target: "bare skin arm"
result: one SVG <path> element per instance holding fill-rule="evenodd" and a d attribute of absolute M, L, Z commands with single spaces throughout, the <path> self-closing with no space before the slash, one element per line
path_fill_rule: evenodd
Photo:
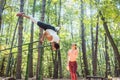
<path fill-rule="evenodd" d="M 67 66 L 66 67 L 69 72 L 69 62 L 70 58 L 68 53 L 67 62 Z"/>
<path fill-rule="evenodd" d="M 69 64 L 70 57 L 68 55 L 67 64 L 68 66 Z"/>
<path fill-rule="evenodd" d="M 67 67 L 69 65 L 70 55 L 69 57 L 69 52 L 68 50 L 67 61 Z"/>
<path fill-rule="evenodd" d="M 43 42 L 46 34 L 46 32 L 44 32 L 40 40 L 42 42 Z"/>

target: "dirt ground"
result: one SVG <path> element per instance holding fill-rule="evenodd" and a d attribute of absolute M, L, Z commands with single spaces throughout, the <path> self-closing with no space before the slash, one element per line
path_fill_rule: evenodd
<path fill-rule="evenodd" d="M 42 80 L 72 80 L 70 79 L 55 79 L 45 78 Z M 7 79 L 11 80 L 15 80 L 15 79 L 3 78 L 0 77 L 0 80 L 9 80 Z M 113 78 L 111 79 L 106 79 L 109 80 L 120 80 L 120 78 Z M 78 80 L 86 80 L 88 79 L 82 78 L 78 78 Z M 29 78 L 29 80 L 37 80 L 34 78 Z M 93 80 L 101 80 L 99 79 L 90 79 Z M 26 80 L 24 79 L 18 79 L 21 80 Z"/>
<path fill-rule="evenodd" d="M 46 80 L 72 80 L 70 79 L 43 79 Z M 111 79 L 104 79 L 107 80 L 120 80 L 120 78 L 113 78 Z M 78 78 L 78 80 L 86 80 L 88 79 L 82 78 Z M 90 79 L 93 80 L 102 80 L 100 79 Z"/>

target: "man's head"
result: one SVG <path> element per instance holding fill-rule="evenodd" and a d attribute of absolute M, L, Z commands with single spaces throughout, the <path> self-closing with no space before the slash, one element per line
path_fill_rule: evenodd
<path fill-rule="evenodd" d="M 52 45 L 52 49 L 54 50 L 58 50 L 60 46 L 59 47 L 59 43 L 53 42 Z"/>
<path fill-rule="evenodd" d="M 59 43 L 56 43 L 55 41 L 54 46 L 56 49 L 56 50 L 59 49 L 60 45 L 59 47 Z"/>
<path fill-rule="evenodd" d="M 77 44 L 76 43 L 72 43 L 71 48 L 73 49 L 77 49 Z"/>

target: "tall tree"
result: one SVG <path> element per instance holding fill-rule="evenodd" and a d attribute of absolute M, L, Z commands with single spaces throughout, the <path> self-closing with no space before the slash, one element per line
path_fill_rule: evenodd
<path fill-rule="evenodd" d="M 83 0 L 79 0 L 81 1 L 81 21 L 80 19 L 81 27 L 81 35 L 82 43 L 82 47 L 83 59 L 84 67 L 85 75 L 84 76 L 90 75 L 89 74 L 88 65 L 86 53 L 86 46 L 85 33 L 85 29 L 83 19 L 84 21 L 84 8 L 83 3 L 84 5 Z"/>
<path fill-rule="evenodd" d="M 92 11 L 92 0 L 90 0 L 90 14 L 91 22 L 90 20 L 91 33 L 91 41 L 92 53 L 92 60 L 93 72 L 94 72 L 94 68 L 95 70 L 94 65 L 94 41 L 93 28 L 93 24 Z M 94 73 L 92 74 L 94 75 Z"/>
<path fill-rule="evenodd" d="M 33 37 L 34 29 L 34 23 L 32 21 L 31 27 L 31 31 L 30 44 L 31 42 L 30 47 L 30 57 L 29 70 L 29 77 L 33 77 L 33 48 L 32 50 L 33 46 L 33 42 L 32 44 L 33 40 L 34 35 Z M 34 0 L 33 5 L 32 17 L 34 17 L 35 13 L 35 10 L 36 0 Z"/>
<path fill-rule="evenodd" d="M 112 37 L 108 28 L 107 21 L 106 21 L 104 16 L 102 12 L 103 11 L 99 11 L 100 17 L 101 15 L 101 19 L 103 22 L 103 26 L 105 30 L 107 36 L 113 48 L 115 56 L 118 62 L 118 70 L 120 74 L 120 56 L 119 51 Z"/>
<path fill-rule="evenodd" d="M 60 78 L 62 78 L 63 77 L 62 72 L 62 66 L 61 57 L 61 53 L 59 49 L 58 52 L 58 60 L 59 64 L 58 62 L 59 70 Z M 58 25 L 60 28 L 61 15 L 61 0 L 59 0 L 59 6 L 58 19 Z"/>
<path fill-rule="evenodd" d="M 43 51 L 43 47 L 39 47 L 42 46 L 42 43 L 39 42 L 38 47 L 38 56 L 37 67 L 36 76 L 36 80 L 40 79 L 41 80 L 42 80 L 42 74 L 44 74 L 40 71 L 42 71 L 42 63 Z M 42 4 L 41 15 L 41 21 L 43 22 L 44 21 L 45 13 L 46 0 L 42 0 Z M 43 33 L 43 29 L 40 29 L 40 34 L 39 39 L 40 41 L 40 37 L 41 38 Z M 41 73 L 40 74 L 40 72 L 41 72 Z"/>
<path fill-rule="evenodd" d="M 5 68 L 4 70 L 5 66 L 5 57 L 3 57 L 2 62 L 0 69 L 0 75 L 1 77 L 4 76 L 4 72 Z"/>
<path fill-rule="evenodd" d="M 55 54 L 55 56 L 51 55 L 54 57 L 52 57 L 53 59 L 54 69 L 53 73 L 53 77 L 54 79 L 58 78 L 58 54 Z M 57 53 L 56 51 L 55 53 Z"/>
<path fill-rule="evenodd" d="M 98 34 L 99 22 L 99 16 L 97 14 L 97 18 L 96 31 L 96 38 L 95 43 L 95 47 L 94 51 L 95 49 L 93 56 L 93 75 L 96 76 L 97 74 L 97 52 L 98 48 L 97 50 L 98 42 Z"/>
<path fill-rule="evenodd" d="M 105 33 L 105 55 L 106 65 L 106 69 L 105 76 L 107 79 L 110 74 L 111 76 L 111 69 L 109 56 L 108 51 L 108 44 L 107 40 L 108 42 L 107 37 Z"/>
<path fill-rule="evenodd" d="M 21 46 L 23 42 L 23 17 L 20 17 L 18 31 L 18 47 L 19 45 L 18 50 L 17 58 L 17 62 L 16 65 L 17 63 L 16 70 L 16 79 L 21 79 L 21 75 L 22 69 L 21 71 L 22 59 L 22 46 Z M 24 0 L 20 0 L 20 12 L 23 12 L 24 4 Z"/>
<path fill-rule="evenodd" d="M 117 77 L 119 76 L 119 71 L 118 67 L 119 69 L 118 63 L 116 57 L 114 57 L 114 65 L 115 63 L 114 70 L 114 76 Z"/>
<path fill-rule="evenodd" d="M 9 66 L 11 65 L 13 56 L 12 51 L 14 43 L 16 33 L 18 24 L 20 19 L 20 17 L 19 17 L 16 24 L 13 35 L 12 37 L 14 37 L 12 39 L 10 51 L 8 58 L 8 63 L 6 69 L 6 77 L 9 76 L 9 73 L 12 67 L 13 66 Z M 6 40 L 7 40 L 7 39 L 6 38 Z"/>
<path fill-rule="evenodd" d="M 54 52 L 56 53 L 54 57 L 53 56 L 54 61 L 53 59 L 54 67 L 53 79 L 54 78 L 58 78 L 59 75 L 58 74 L 59 69 L 57 68 L 59 68 L 58 64 L 59 64 L 60 55 L 60 51 L 59 50 Z M 57 2 L 53 3 L 55 4 L 55 15 L 57 15 Z M 57 18 L 54 19 L 57 21 Z M 51 47 L 51 49 L 52 49 L 52 48 Z M 58 60 L 58 58 L 59 58 L 59 59 Z"/>
<path fill-rule="evenodd" d="M 2 29 L 1 31 L 2 21 L 2 15 L 6 2 L 6 0 L 0 0 L 0 37 L 2 34 Z M 0 47 L 1 49 L 2 38 L 0 38 Z M 1 50 L 0 52 L 1 54 Z"/>
<path fill-rule="evenodd" d="M 73 35 L 73 22 L 71 18 L 70 17 L 70 22 L 71 32 L 70 30 L 71 34 L 72 40 L 74 38 Z"/>
<path fill-rule="evenodd" d="M 1 31 L 2 19 L 2 15 L 6 2 L 6 0 L 0 0 L 0 31 Z"/>

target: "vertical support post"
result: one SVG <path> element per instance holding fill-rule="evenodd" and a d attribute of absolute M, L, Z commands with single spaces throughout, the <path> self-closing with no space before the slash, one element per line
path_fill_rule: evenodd
<path fill-rule="evenodd" d="M 30 44 L 32 43 L 29 43 L 28 47 L 28 51 L 27 62 L 26 73 L 25 80 L 29 80 L 28 79 L 29 75 L 28 77 L 29 73 L 29 68 L 30 56 Z"/>
<path fill-rule="evenodd" d="M 43 73 L 43 68 L 42 63 L 44 50 L 44 47 L 42 45 L 39 47 L 41 55 L 39 56 L 40 58 L 40 66 L 39 73 L 38 80 L 43 80 L 43 75 L 42 77 Z"/>

